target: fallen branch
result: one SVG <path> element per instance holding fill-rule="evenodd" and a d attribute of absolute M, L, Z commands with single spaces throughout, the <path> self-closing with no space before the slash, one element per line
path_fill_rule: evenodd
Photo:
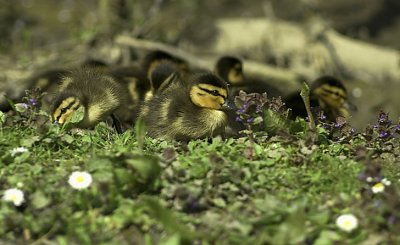
<path fill-rule="evenodd" d="M 274 19 L 260 18 L 231 18 L 217 20 L 216 25 L 219 34 L 211 45 L 195 46 L 189 42 L 183 43 L 187 46 L 191 46 L 195 50 L 205 50 L 215 53 L 230 53 L 250 57 L 256 57 L 262 59 L 272 57 L 277 60 L 284 59 L 288 60 L 291 72 L 295 74 L 299 74 L 309 79 L 314 79 L 322 74 L 338 75 L 343 78 L 351 78 L 368 82 L 385 82 L 389 80 L 400 82 L 400 54 L 398 50 L 371 44 L 344 36 L 326 26 L 319 19 L 307 25 L 303 25 Z"/>
<path fill-rule="evenodd" d="M 134 38 L 129 36 L 122 35 L 116 37 L 115 42 L 116 44 L 130 46 L 138 49 L 151 50 L 162 50 L 187 61 L 191 66 L 202 69 L 213 70 L 215 62 L 221 56 L 216 54 L 211 56 L 196 56 L 177 47 L 153 41 Z M 266 81 L 273 80 L 276 87 L 283 89 L 286 93 L 300 88 L 301 84 L 299 82 L 299 75 L 289 70 L 273 67 L 259 62 L 247 60 L 243 60 L 244 66 L 244 71 L 247 77 L 257 78 Z"/>

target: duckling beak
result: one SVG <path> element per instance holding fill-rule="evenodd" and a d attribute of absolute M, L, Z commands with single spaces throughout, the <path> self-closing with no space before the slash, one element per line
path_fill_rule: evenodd
<path fill-rule="evenodd" d="M 344 106 L 346 109 L 353 111 L 357 111 L 357 109 L 358 109 L 356 105 L 355 106 L 352 102 L 348 101 L 345 101 Z"/>
<path fill-rule="evenodd" d="M 235 109 L 235 105 L 229 100 L 225 100 L 224 104 L 221 105 L 221 110 L 231 110 Z"/>

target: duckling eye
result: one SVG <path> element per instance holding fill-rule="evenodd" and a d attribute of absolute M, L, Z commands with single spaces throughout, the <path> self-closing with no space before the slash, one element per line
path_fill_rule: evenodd
<path fill-rule="evenodd" d="M 66 113 L 67 109 L 68 108 L 63 108 L 60 110 L 61 114 L 62 114 Z"/>
<path fill-rule="evenodd" d="M 213 90 L 209 92 L 211 93 L 211 94 L 215 96 L 218 96 L 219 94 L 220 93 L 216 90 Z"/>

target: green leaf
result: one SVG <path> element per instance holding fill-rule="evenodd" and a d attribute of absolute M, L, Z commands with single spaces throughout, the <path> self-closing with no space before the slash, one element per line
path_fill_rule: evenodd
<path fill-rule="evenodd" d="M 25 139 L 21 140 L 21 146 L 28 147 L 26 148 L 32 147 L 32 145 L 40 140 L 40 137 L 38 136 L 32 136 L 32 137 Z"/>
<path fill-rule="evenodd" d="M 307 234 L 306 227 L 306 216 L 303 207 L 298 206 L 294 211 L 290 213 L 286 220 L 279 226 L 276 234 L 273 239 L 277 244 L 301 244 L 305 239 Z"/>
<path fill-rule="evenodd" d="M 67 143 L 70 144 L 74 141 L 74 139 L 71 135 L 65 134 L 61 137 L 61 141 L 62 140 Z"/>
<path fill-rule="evenodd" d="M 135 123 L 135 129 L 136 137 L 139 147 L 139 149 L 143 149 L 144 142 L 146 134 L 146 126 L 144 122 L 143 118 L 139 117 Z"/>
<path fill-rule="evenodd" d="M 169 238 L 165 241 L 162 241 L 158 244 L 161 245 L 179 245 L 181 244 L 180 239 L 180 238 L 179 234 L 173 234 L 172 236 L 168 237 Z"/>
<path fill-rule="evenodd" d="M 83 106 L 82 106 L 78 108 L 79 109 L 75 111 L 72 116 L 66 123 L 67 124 L 74 124 L 78 123 L 82 121 L 84 117 L 84 110 L 85 110 Z"/>
<path fill-rule="evenodd" d="M 142 202 L 150 209 L 151 215 L 161 223 L 166 231 L 171 234 L 176 234 L 186 240 L 193 240 L 197 235 L 187 227 L 184 224 L 180 223 L 178 219 L 175 214 L 171 211 L 162 206 L 158 200 L 152 197 L 147 196 L 142 199 Z"/>
<path fill-rule="evenodd" d="M 323 230 L 320 234 L 316 241 L 315 240 L 314 245 L 330 245 L 335 243 L 333 242 L 340 240 L 340 235 L 336 232 L 328 230 Z"/>
<path fill-rule="evenodd" d="M 226 207 L 226 203 L 224 199 L 220 198 L 214 198 L 212 201 L 214 204 L 215 205 L 218 207 L 222 208 Z"/>
<path fill-rule="evenodd" d="M 279 130 L 288 128 L 289 126 L 288 120 L 286 119 L 282 116 L 277 113 L 276 113 L 269 109 L 268 109 L 264 111 L 264 121 L 265 131 L 269 134 L 277 134 L 275 133 Z"/>
<path fill-rule="evenodd" d="M 129 166 L 133 168 L 138 174 L 139 179 L 138 180 L 139 182 L 144 183 L 148 182 L 149 180 L 153 180 L 157 179 L 161 171 L 161 168 L 158 162 L 159 162 L 159 158 L 153 155 L 136 155 L 131 158 L 129 158 L 125 160 L 128 165 Z"/>
<path fill-rule="evenodd" d="M 96 158 L 89 160 L 87 163 L 87 171 L 92 172 L 92 171 L 101 170 L 111 170 L 113 167 L 113 162 L 108 158 Z"/>
<path fill-rule="evenodd" d="M 32 204 L 35 209 L 41 209 L 47 206 L 51 201 L 42 191 L 39 190 L 34 193 L 33 193 L 31 197 L 32 199 Z"/>
<path fill-rule="evenodd" d="M 0 125 L 4 124 L 6 120 L 6 114 L 1 111 L 0 112 Z"/>

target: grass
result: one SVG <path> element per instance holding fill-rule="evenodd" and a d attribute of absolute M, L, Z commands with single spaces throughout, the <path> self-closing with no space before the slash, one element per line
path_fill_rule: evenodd
<path fill-rule="evenodd" d="M 305 131 L 298 130 L 294 133 L 269 135 L 265 132 L 258 132 L 249 137 L 223 140 L 219 138 L 191 141 L 187 143 L 168 142 L 145 137 L 140 125 L 119 135 L 105 123 L 101 123 L 93 130 L 68 130 L 50 124 L 36 112 L 29 111 L 10 115 L 0 114 L 0 195 L 10 188 L 18 188 L 24 192 L 25 200 L 21 206 L 2 200 L 0 204 L 0 242 L 7 244 L 161 244 L 169 245 L 190 244 L 364 244 L 371 242 L 382 244 L 394 244 L 400 242 L 398 231 L 400 227 L 399 160 L 398 135 L 387 124 L 385 130 L 392 130 L 394 136 L 389 138 L 380 137 L 376 127 L 370 132 L 355 134 L 351 137 L 335 137 L 334 129 L 325 129 L 319 125 L 317 136 L 312 137 Z M 88 188 L 80 190 L 73 189 L 67 182 L 72 171 L 88 171 L 94 180 Z M 350 232 L 343 231 L 335 223 L 338 216 L 347 213 L 354 214 L 358 220 L 358 227 Z M 381 182 L 384 177 L 392 182 L 382 193 L 373 194 L 371 187 L 376 183 Z M 29 151 L 12 154 L 15 147 L 24 147 Z M 299 122 L 301 127 L 306 128 L 306 122 Z"/>

